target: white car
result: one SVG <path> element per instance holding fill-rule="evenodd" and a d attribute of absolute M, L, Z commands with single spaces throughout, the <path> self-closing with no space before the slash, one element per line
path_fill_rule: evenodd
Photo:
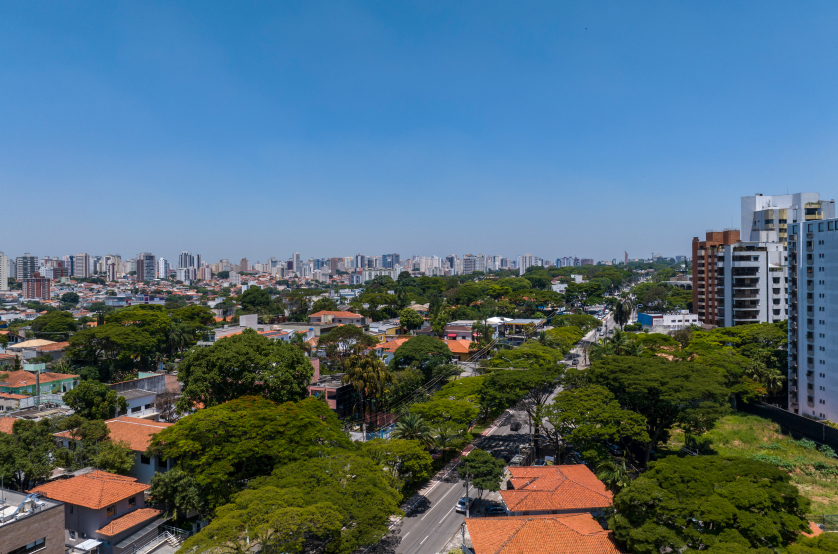
<path fill-rule="evenodd" d="M 467 507 L 471 507 L 473 504 L 475 499 L 470 497 L 461 497 L 458 502 L 455 508 L 455 511 L 465 513 Z"/>

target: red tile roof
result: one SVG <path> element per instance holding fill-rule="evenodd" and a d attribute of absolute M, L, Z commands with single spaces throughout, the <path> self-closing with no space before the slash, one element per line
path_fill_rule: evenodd
<path fill-rule="evenodd" d="M 446 340 L 444 341 L 453 354 L 467 354 L 471 351 L 469 348 L 472 342 L 471 340 L 463 339 L 458 340 Z"/>
<path fill-rule="evenodd" d="M 122 416 L 116 419 L 108 420 L 105 422 L 110 430 L 109 439 L 116 441 L 124 441 L 128 442 L 132 450 L 139 452 L 145 452 L 150 444 L 152 437 L 163 429 L 172 426 L 174 423 L 159 422 L 151 421 L 132 417 Z M 55 434 L 55 436 L 65 438 L 72 439 L 72 430 L 60 432 Z"/>
<path fill-rule="evenodd" d="M 68 479 L 48 482 L 31 490 L 30 492 L 37 492 L 48 498 L 93 509 L 100 509 L 140 493 L 150 488 L 150 485 L 138 483 L 135 478 L 116 475 L 97 470 L 92 472 Z"/>
<path fill-rule="evenodd" d="M 364 316 L 346 311 L 320 311 L 309 315 L 309 317 L 320 317 L 324 315 L 331 315 L 338 318 L 361 318 Z"/>
<path fill-rule="evenodd" d="M 35 373 L 31 373 L 24 370 L 19 370 L 6 373 L 8 376 L 0 382 L 0 385 L 12 388 L 17 388 L 36 384 L 36 377 Z M 40 385 L 53 381 L 65 379 L 74 379 L 79 377 L 78 375 L 54 373 L 50 372 L 42 372 L 40 375 Z"/>
<path fill-rule="evenodd" d="M 40 352 L 59 351 L 65 350 L 69 346 L 69 342 L 66 341 L 62 342 L 58 342 L 51 344 L 35 348 L 35 350 Z"/>
<path fill-rule="evenodd" d="M 519 516 L 492 518 L 470 518 L 466 520 L 475 554 L 620 554 L 624 553 L 613 538 L 613 533 L 605 530 L 588 514 L 558 514 L 538 516 Z"/>
<path fill-rule="evenodd" d="M 612 503 L 613 495 L 591 471 L 587 466 L 580 464 L 536 467 L 516 467 L 510 468 L 511 477 L 510 484 L 513 490 L 500 491 L 508 510 L 513 512 L 528 511 L 583 511 L 607 507 Z"/>
<path fill-rule="evenodd" d="M 113 537 L 129 529 L 156 517 L 162 513 L 162 510 L 147 508 L 141 508 L 128 513 L 113 520 L 102 528 L 96 531 L 97 534 Z"/>
<path fill-rule="evenodd" d="M 0 432 L 8 434 L 12 434 L 12 430 L 14 422 L 17 418 L 7 417 L 0 417 Z"/>

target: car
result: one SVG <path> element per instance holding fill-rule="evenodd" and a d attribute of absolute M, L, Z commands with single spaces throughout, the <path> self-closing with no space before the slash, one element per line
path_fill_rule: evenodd
<path fill-rule="evenodd" d="M 507 511 L 504 507 L 500 506 L 489 506 L 486 511 L 486 516 L 507 516 Z"/>
<path fill-rule="evenodd" d="M 576 366 L 576 365 L 580 364 L 579 363 L 578 359 L 575 359 L 572 361 L 572 365 Z"/>
<path fill-rule="evenodd" d="M 465 512 L 467 508 L 470 508 L 474 502 L 474 498 L 468 497 L 461 497 L 458 502 L 455 508 L 456 512 Z"/>
<path fill-rule="evenodd" d="M 513 421 L 510 425 L 510 430 L 513 431 L 517 431 L 521 429 L 521 423 L 518 421 Z"/>
<path fill-rule="evenodd" d="M 533 465 L 536 466 L 544 466 L 546 465 L 546 461 L 542 459 L 538 459 L 540 460 L 536 460 Z"/>

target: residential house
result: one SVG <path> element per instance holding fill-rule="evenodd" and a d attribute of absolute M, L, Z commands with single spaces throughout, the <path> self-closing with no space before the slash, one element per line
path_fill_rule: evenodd
<path fill-rule="evenodd" d="M 0 380 L 0 392 L 9 392 L 17 394 L 26 394 L 33 395 L 37 394 L 36 387 L 36 382 L 40 383 L 40 394 L 63 393 L 75 387 L 78 382 L 79 376 L 70 374 L 63 374 L 48 372 L 43 372 L 38 375 L 24 370 L 19 370 L 6 373 L 6 377 Z"/>
<path fill-rule="evenodd" d="M 473 336 L 472 325 L 458 325 L 450 323 L 444 327 L 444 336 L 449 339 L 456 340 L 472 340 Z"/>
<path fill-rule="evenodd" d="M 131 418 L 139 418 L 156 420 L 159 414 L 156 408 L 156 403 L 157 393 L 153 391 L 138 389 L 131 389 L 118 392 L 118 395 L 124 397 L 127 403 L 127 408 L 126 415 L 130 415 Z"/>
<path fill-rule="evenodd" d="M 146 452 L 154 435 L 174 424 L 124 416 L 105 421 L 110 431 L 109 439 L 115 441 L 126 441 L 134 452 L 134 465 L 128 474 L 140 483 L 150 484 L 152 477 L 157 473 L 163 473 L 169 470 L 173 465 L 172 460 L 161 460 L 156 456 L 147 456 Z M 60 440 L 63 447 L 68 448 L 73 440 L 72 431 L 68 430 L 54 434 Z"/>
<path fill-rule="evenodd" d="M 463 551 L 467 554 L 621 554 L 626 552 L 617 544 L 612 531 L 607 531 L 589 514 L 564 514 L 533 516 L 522 516 L 487 518 L 467 518 L 466 523 L 472 547 L 464 546 Z"/>
<path fill-rule="evenodd" d="M 466 339 L 448 339 L 444 341 L 453 354 L 453 359 L 458 361 L 465 362 L 469 360 L 474 353 L 469 349 L 473 341 Z"/>
<path fill-rule="evenodd" d="M 0 554 L 27 554 L 31 553 L 46 554 L 65 554 L 64 532 L 65 526 L 65 511 L 61 502 L 0 488 L 0 498 L 4 499 L 0 507 Z"/>
<path fill-rule="evenodd" d="M 346 311 L 319 311 L 309 316 L 310 323 L 324 323 L 347 324 L 351 324 L 363 327 L 366 323 L 365 318 L 361 315 Z"/>
<path fill-rule="evenodd" d="M 31 490 L 47 498 L 64 503 L 65 545 L 75 546 L 91 539 L 99 543 L 99 554 L 113 554 L 115 545 L 160 517 L 161 510 L 146 508 L 144 493 L 150 486 L 131 477 L 116 475 L 96 470 L 72 478 L 50 481 Z"/>
<path fill-rule="evenodd" d="M 351 415 L 353 404 L 353 388 L 351 384 L 341 382 L 344 375 L 341 373 L 319 376 L 319 368 L 308 388 L 309 395 L 324 399 L 332 410 L 341 418 L 347 417 Z"/>
<path fill-rule="evenodd" d="M 10 393 L 0 393 L 0 412 L 6 412 L 18 410 L 20 407 L 20 401 L 31 397 L 25 395 Z"/>
<path fill-rule="evenodd" d="M 501 490 L 501 496 L 509 514 L 526 516 L 531 515 L 576 513 L 586 512 L 596 516 L 612 505 L 613 495 L 587 466 L 580 464 L 531 467 L 509 467 L 511 477 L 508 481 L 507 490 Z"/>

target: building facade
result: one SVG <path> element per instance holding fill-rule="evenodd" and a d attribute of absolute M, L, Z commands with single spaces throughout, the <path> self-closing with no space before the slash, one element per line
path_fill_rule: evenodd
<path fill-rule="evenodd" d="M 65 509 L 61 502 L 40 497 L 34 498 L 25 493 L 10 490 L 0 489 L 0 498 L 4 498 L 4 503 L 0 509 L 0 554 L 14 553 L 65 554 Z"/>
<path fill-rule="evenodd" d="M 136 265 L 135 272 L 136 270 L 135 280 L 138 282 L 154 280 L 156 276 L 156 261 L 155 256 L 147 252 L 137 254 L 136 261 Z"/>
<path fill-rule="evenodd" d="M 717 326 L 721 325 L 717 318 L 718 308 L 717 290 L 718 278 L 718 255 L 725 245 L 732 245 L 740 240 L 739 230 L 707 231 L 705 240 L 701 241 L 695 236 L 692 242 L 693 278 L 693 313 L 697 314 L 699 322 L 706 325 Z"/>
<path fill-rule="evenodd" d="M 789 311 L 788 376 L 789 410 L 802 415 L 838 422 L 838 359 L 834 352 L 838 345 L 838 254 L 838 220 L 834 219 L 806 222 L 791 225 L 788 247 L 789 263 Z"/>
<path fill-rule="evenodd" d="M 725 245 L 717 255 L 717 288 L 716 293 L 717 307 L 716 320 L 718 325 L 728 327 L 739 325 L 762 323 L 774 323 L 787 319 L 788 303 L 787 251 L 785 243 L 775 242 L 740 242 L 732 245 Z"/>
<path fill-rule="evenodd" d="M 35 272 L 31 277 L 22 279 L 23 298 L 28 299 L 33 299 L 43 301 L 48 301 L 51 297 L 51 283 L 50 279 L 41 276 L 40 272 Z"/>
<path fill-rule="evenodd" d="M 0 252 L 0 291 L 8 291 L 9 289 L 8 281 L 9 273 L 9 261 L 7 256 L 2 252 Z"/>
<path fill-rule="evenodd" d="M 741 233 L 743 241 L 754 242 L 778 242 L 786 245 L 788 238 L 788 225 L 801 222 L 835 218 L 835 200 L 821 201 L 819 193 L 797 193 L 782 195 L 768 195 L 758 194 L 741 198 Z"/>
<path fill-rule="evenodd" d="M 16 258 L 16 279 L 21 282 L 23 279 L 32 277 L 34 273 L 38 270 L 38 261 L 37 256 L 33 256 L 29 253 L 25 253 L 24 255 Z"/>
<path fill-rule="evenodd" d="M 90 277 L 90 256 L 86 253 L 77 253 L 74 258 L 74 266 L 73 275 L 74 277 L 85 278 Z"/>

